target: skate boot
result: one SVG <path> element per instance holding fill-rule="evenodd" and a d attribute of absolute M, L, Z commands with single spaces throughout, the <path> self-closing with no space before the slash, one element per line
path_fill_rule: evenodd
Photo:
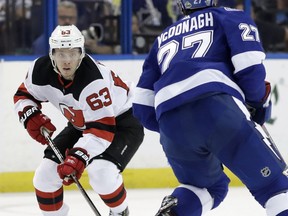
<path fill-rule="evenodd" d="M 113 213 L 110 209 L 109 216 L 129 216 L 129 211 L 128 206 L 123 212 L 119 213 Z"/>
<path fill-rule="evenodd" d="M 162 200 L 161 206 L 159 210 L 156 215 L 157 216 L 177 216 L 173 214 L 170 211 L 172 207 L 176 206 L 178 201 L 177 198 L 172 196 L 173 195 L 169 195 L 165 197 L 164 196 L 163 202 Z"/>

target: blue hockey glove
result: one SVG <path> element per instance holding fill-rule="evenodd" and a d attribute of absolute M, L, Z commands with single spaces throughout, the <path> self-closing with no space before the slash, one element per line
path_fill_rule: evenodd
<path fill-rule="evenodd" d="M 253 103 L 247 102 L 246 104 L 249 111 L 251 115 L 251 119 L 255 122 L 261 125 L 262 125 L 266 122 L 271 118 L 271 112 L 272 108 L 271 97 L 271 86 L 269 82 L 265 82 L 266 91 L 265 95 L 261 101 L 259 102 Z"/>

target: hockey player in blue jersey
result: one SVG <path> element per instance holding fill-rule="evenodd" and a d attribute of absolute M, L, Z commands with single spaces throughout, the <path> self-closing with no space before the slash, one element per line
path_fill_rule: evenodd
<path fill-rule="evenodd" d="M 228 191 L 229 179 L 223 171 L 223 165 L 229 168 L 246 186 L 259 204 L 265 208 L 268 216 L 288 216 L 288 181 L 286 176 L 282 173 L 286 165 L 273 150 L 261 126 L 271 117 L 270 83 L 265 80 L 266 72 L 263 63 L 265 57 L 256 25 L 251 18 L 242 11 L 229 8 L 216 7 L 216 0 L 180 0 L 179 5 L 185 17 L 167 28 L 158 37 L 152 47 L 143 65 L 143 71 L 138 83 L 135 99 L 133 105 L 134 114 L 148 130 L 160 132 L 160 141 L 169 163 L 180 184 L 172 193 L 164 198 L 157 216 L 196 216 L 203 215 L 208 211 L 217 207 L 224 199 Z"/>

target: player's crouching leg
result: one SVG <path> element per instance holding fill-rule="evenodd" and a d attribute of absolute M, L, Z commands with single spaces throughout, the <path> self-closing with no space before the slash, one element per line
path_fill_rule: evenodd
<path fill-rule="evenodd" d="M 201 188 L 190 185 L 183 184 L 178 187 L 173 191 L 172 196 L 167 196 L 166 198 L 170 198 L 170 206 L 167 210 L 165 207 L 165 199 L 163 201 L 159 211 L 156 215 L 163 216 L 199 216 L 203 215 L 212 209 L 217 207 L 225 198 L 228 192 L 228 185 L 230 181 L 228 177 L 224 173 L 219 180 L 209 188 Z M 173 198 L 176 198 L 175 205 L 171 205 Z"/>
<path fill-rule="evenodd" d="M 267 216 L 288 216 L 288 194 L 287 192 L 283 192 L 285 193 L 278 194 L 270 198 L 267 202 L 265 206 L 267 214 Z"/>
<path fill-rule="evenodd" d="M 103 201 L 110 209 L 109 215 L 114 216 L 129 216 L 128 204 L 126 194 L 126 189 L 125 189 L 122 176 L 119 170 L 115 164 L 107 160 L 98 159 L 94 159 L 93 161 L 87 168 L 89 179 L 90 184 L 93 189 L 100 197 Z"/>
<path fill-rule="evenodd" d="M 287 176 L 285 176 L 281 173 L 279 173 L 279 175 L 277 179 L 276 179 L 268 185 L 267 185 L 263 188 L 255 190 L 250 190 L 250 191 L 255 198 L 266 210 L 266 212 L 267 216 L 288 216 L 288 181 Z"/>
<path fill-rule="evenodd" d="M 33 180 L 33 184 L 35 188 L 36 195 L 39 206 L 44 216 L 68 216 L 69 207 L 63 202 L 63 190 L 62 181 L 59 177 L 57 171 L 57 163 L 49 159 L 44 158 L 37 169 L 36 168 L 35 174 Z"/>

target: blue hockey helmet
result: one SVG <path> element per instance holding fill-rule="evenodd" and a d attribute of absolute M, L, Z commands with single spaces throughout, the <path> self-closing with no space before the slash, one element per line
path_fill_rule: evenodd
<path fill-rule="evenodd" d="M 217 0 L 178 0 L 178 3 L 180 7 L 184 13 L 188 10 L 193 10 L 197 9 L 202 8 L 213 6 L 215 6 L 217 2 Z"/>

